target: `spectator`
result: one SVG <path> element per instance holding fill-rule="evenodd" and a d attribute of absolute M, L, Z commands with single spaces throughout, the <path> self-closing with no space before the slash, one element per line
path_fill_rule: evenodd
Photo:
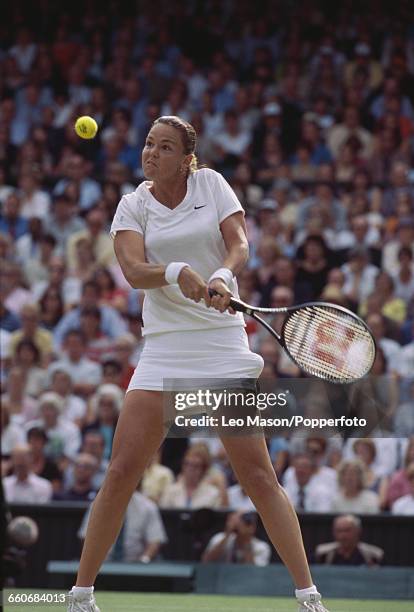
<path fill-rule="evenodd" d="M 64 308 L 68 310 L 74 305 L 79 303 L 81 296 L 81 281 L 75 277 L 67 275 L 66 265 L 64 259 L 60 256 L 53 255 L 50 259 L 48 265 L 48 276 L 47 280 L 36 283 L 32 288 L 32 293 L 36 300 L 41 300 L 46 290 L 53 289 L 58 292 L 64 304 Z"/>
<path fill-rule="evenodd" d="M 255 506 L 251 500 L 239 484 L 235 484 L 228 488 L 228 504 L 229 508 L 238 512 L 255 512 Z"/>
<path fill-rule="evenodd" d="M 119 414 L 122 404 L 123 394 L 120 388 L 112 384 L 102 384 L 97 390 L 91 401 L 93 412 L 91 416 L 91 421 L 83 428 L 82 433 L 84 435 L 91 430 L 98 430 L 104 436 L 105 442 L 105 446 L 104 457 L 109 460 L 111 455 L 113 438 Z"/>
<path fill-rule="evenodd" d="M 38 413 L 38 403 L 35 398 L 29 395 L 26 390 L 27 380 L 25 370 L 17 365 L 9 369 L 6 385 L 6 392 L 1 395 L 1 402 L 7 405 L 12 421 L 21 426 L 28 421 L 36 417 Z"/>
<path fill-rule="evenodd" d="M 344 264 L 341 269 L 344 273 L 345 279 L 343 290 L 345 294 L 352 304 L 358 304 L 367 298 L 371 294 L 374 289 L 375 283 L 375 279 L 378 274 L 378 268 L 369 263 L 369 253 L 365 247 L 354 247 L 349 254 L 349 263 Z"/>
<path fill-rule="evenodd" d="M 14 242 L 28 232 L 28 220 L 21 215 L 21 202 L 20 198 L 16 192 L 11 192 L 6 198 L 2 213 L 0 217 L 0 231 L 10 235 Z"/>
<path fill-rule="evenodd" d="M 155 503 L 140 492 L 135 490 L 127 507 L 123 526 L 117 540 L 108 555 L 108 560 L 134 563 L 138 562 L 146 564 L 156 559 L 160 550 L 161 545 L 167 542 L 167 537 L 160 513 Z M 90 513 L 90 508 L 82 523 L 78 536 L 84 541 Z"/>
<path fill-rule="evenodd" d="M 80 428 L 83 424 L 86 415 L 86 402 L 80 397 L 73 393 L 73 381 L 70 372 L 63 366 L 53 364 L 50 376 L 50 390 L 60 396 L 63 403 L 62 415 L 65 419 L 74 423 Z"/>
<path fill-rule="evenodd" d="M 13 474 L 4 478 L 3 482 L 5 498 L 8 503 L 25 504 L 46 504 L 51 500 L 52 494 L 52 486 L 49 481 L 34 474 L 32 468 L 32 460 L 30 447 L 26 445 L 22 445 L 14 448 L 11 453 Z"/>
<path fill-rule="evenodd" d="M 174 474 L 168 467 L 160 463 L 161 454 L 159 450 L 152 458 L 148 466 L 144 472 L 141 484 L 141 490 L 143 494 L 157 504 L 160 502 L 166 488 L 174 482 Z"/>
<path fill-rule="evenodd" d="M 46 371 L 41 366 L 41 357 L 40 352 L 32 340 L 28 339 L 21 339 L 16 346 L 15 357 L 14 362 L 16 366 L 20 367 L 24 374 L 25 382 L 24 393 L 35 398 L 44 390 L 46 382 Z"/>
<path fill-rule="evenodd" d="M 414 463 L 411 463 L 406 470 L 406 475 L 410 485 L 410 489 L 409 493 L 399 498 L 392 504 L 391 509 L 392 514 L 397 515 L 401 515 L 414 516 Z"/>
<path fill-rule="evenodd" d="M 80 330 L 84 335 L 86 343 L 86 349 L 85 354 L 86 358 L 99 363 L 104 354 L 110 352 L 113 347 L 113 343 L 108 336 L 102 333 L 101 328 L 101 310 L 97 307 L 86 307 L 81 309 L 80 318 Z"/>
<path fill-rule="evenodd" d="M 371 567 L 376 566 L 381 564 L 384 556 L 384 551 L 379 547 L 360 541 L 361 535 L 361 520 L 352 514 L 336 516 L 333 522 L 333 530 L 334 542 L 318 545 L 315 552 L 315 562 L 328 565 L 342 565 L 359 566 L 366 565 Z"/>
<path fill-rule="evenodd" d="M 39 323 L 42 328 L 52 333 L 53 334 L 55 328 L 63 316 L 64 310 L 64 303 L 60 291 L 51 286 L 49 286 L 43 293 L 39 302 L 40 309 L 39 318 Z"/>
<path fill-rule="evenodd" d="M 364 465 L 359 461 L 355 460 L 353 461 L 345 461 L 339 466 L 338 475 L 339 491 L 333 499 L 332 507 L 332 511 L 337 512 L 352 512 L 360 514 L 376 514 L 379 510 L 379 498 L 377 494 L 367 489 L 365 481 L 366 475 L 366 471 Z"/>
<path fill-rule="evenodd" d="M 285 491 L 298 512 L 329 512 L 331 511 L 335 490 L 324 484 L 313 482 L 313 476 L 316 466 L 314 461 L 306 454 L 297 455 L 293 459 L 293 477 L 283 480 Z"/>
<path fill-rule="evenodd" d="M 15 315 L 19 316 L 21 309 L 25 304 L 33 302 L 33 297 L 29 291 L 24 286 L 22 279 L 22 272 L 20 267 L 18 264 L 10 262 L 1 262 L 0 275 L 1 288 L 4 307 Z"/>
<path fill-rule="evenodd" d="M 73 459 L 76 455 L 79 449 L 81 441 L 80 434 L 78 427 L 61 416 L 63 409 L 63 403 L 60 397 L 54 392 L 46 392 L 39 398 L 39 406 L 40 418 L 26 424 L 27 433 L 31 428 L 36 427 L 43 429 L 48 439 L 48 443 L 46 449 L 46 456 L 53 459 L 62 460 L 62 466 L 69 459 Z"/>
<path fill-rule="evenodd" d="M 13 333 L 10 338 L 9 352 L 12 359 L 16 353 L 17 347 L 22 340 L 26 340 L 33 342 L 40 354 L 42 364 L 47 365 L 52 357 L 53 340 L 51 333 L 41 327 L 39 319 L 39 307 L 35 304 L 27 304 L 22 307 L 20 314 L 20 318 L 22 323 L 21 329 Z"/>
<path fill-rule="evenodd" d="M 102 374 L 100 365 L 92 361 L 84 356 L 87 345 L 85 335 L 79 330 L 74 329 L 67 332 L 64 341 L 64 353 L 63 358 L 49 366 L 49 372 L 51 373 L 57 368 L 63 367 L 71 375 L 74 385 L 74 393 L 83 396 L 87 396 L 94 392 L 101 380 Z"/>
<path fill-rule="evenodd" d="M 257 525 L 257 514 L 253 512 L 246 513 L 234 512 L 227 517 L 225 531 L 218 533 L 211 538 L 202 557 L 202 562 L 207 563 L 211 562 L 251 564 L 258 566 L 265 566 L 269 564 L 271 553 L 271 549 L 268 543 L 258 539 L 255 536 Z"/>
<path fill-rule="evenodd" d="M 73 181 L 79 190 L 79 203 L 81 210 L 88 210 L 98 201 L 101 196 L 101 189 L 98 182 L 88 177 L 88 169 L 90 165 L 81 155 L 75 154 L 68 158 L 64 172 L 64 177 L 57 184 L 54 190 L 54 195 L 59 196 L 64 193 L 69 181 Z"/>
<path fill-rule="evenodd" d="M 204 507 L 216 508 L 220 507 L 220 492 L 218 488 L 206 482 L 205 477 L 210 466 L 210 458 L 208 453 L 203 452 L 199 449 L 194 449 L 190 448 L 186 453 L 183 459 L 181 472 L 177 481 L 166 488 L 160 502 L 160 506 L 164 508 L 190 508 L 194 509 Z"/>
<path fill-rule="evenodd" d="M 95 207 L 86 213 L 86 221 L 87 227 L 83 230 L 72 234 L 68 240 L 66 253 L 69 270 L 74 271 L 76 268 L 76 259 L 75 252 L 77 243 L 84 238 L 88 239 L 92 247 L 97 265 L 107 265 L 114 262 L 114 255 L 112 241 L 105 230 L 104 221 L 104 216 L 101 210 Z"/>
<path fill-rule="evenodd" d="M 410 484 L 407 472 L 408 467 L 414 463 L 414 435 L 409 440 L 405 453 L 403 465 L 403 468 L 394 472 L 390 477 L 386 494 L 387 506 L 390 507 L 400 498 L 410 493 Z"/>
<path fill-rule="evenodd" d="M 395 297 L 408 304 L 414 297 L 414 259 L 413 248 L 405 247 L 401 247 L 398 253 L 399 270 L 392 276 L 395 288 L 394 293 Z"/>
<path fill-rule="evenodd" d="M 5 402 L 2 397 L 1 422 L 1 449 L 2 467 L 3 465 L 3 459 L 10 457 L 13 448 L 17 446 L 25 443 L 25 438 L 24 431 L 19 423 L 14 422 L 11 417 L 12 416 L 10 408 L 6 401 Z"/>
<path fill-rule="evenodd" d="M 343 144 L 348 141 L 351 136 L 353 136 L 359 141 L 361 148 L 361 157 L 368 159 L 372 151 L 372 136 L 366 129 L 361 126 L 358 108 L 351 106 L 349 106 L 344 109 L 343 118 L 343 122 L 332 127 L 328 136 L 328 145 L 331 152 L 334 157 L 337 158 Z"/>
<path fill-rule="evenodd" d="M 55 493 L 53 499 L 59 501 L 92 501 L 95 497 L 97 492 L 93 485 L 93 477 L 97 470 L 98 466 L 97 459 L 93 456 L 83 452 L 74 457 L 74 480 L 71 487 L 60 492 Z"/>
<path fill-rule="evenodd" d="M 56 463 L 53 459 L 47 457 L 45 450 L 48 442 L 48 438 L 44 430 L 39 427 L 32 427 L 27 432 L 27 443 L 30 447 L 32 460 L 32 469 L 33 473 L 51 483 L 54 493 L 58 492 L 61 489 L 63 477 L 62 471 L 58 467 Z"/>
<path fill-rule="evenodd" d="M 83 284 L 80 305 L 66 314 L 60 322 L 55 331 L 54 337 L 56 345 L 60 346 L 66 333 L 70 330 L 75 328 L 79 328 L 80 322 L 80 317 L 81 309 L 87 307 L 95 307 L 100 299 L 100 288 L 92 281 L 88 281 Z M 112 308 L 108 306 L 99 306 L 101 313 L 101 331 L 111 338 L 115 338 L 127 331 L 126 325 L 118 313 Z"/>
<path fill-rule="evenodd" d="M 59 255 L 66 255 L 67 244 L 70 237 L 75 234 L 83 230 L 85 226 L 85 222 L 80 217 L 76 216 L 76 205 L 69 196 L 63 193 L 54 197 L 50 213 L 47 222 L 48 231 L 54 236 L 58 244 Z"/>

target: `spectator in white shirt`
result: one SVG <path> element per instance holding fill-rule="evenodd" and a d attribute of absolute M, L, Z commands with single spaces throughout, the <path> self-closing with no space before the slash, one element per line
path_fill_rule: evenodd
<path fill-rule="evenodd" d="M 397 515 L 405 515 L 414 516 L 414 462 L 407 467 L 406 472 L 407 478 L 410 484 L 411 492 L 408 494 L 401 497 L 394 502 L 391 509 L 392 514 Z"/>
<path fill-rule="evenodd" d="M 362 514 L 373 514 L 379 512 L 379 496 L 375 493 L 367 489 L 365 485 L 365 468 L 361 461 L 356 460 L 354 461 L 346 461 L 341 464 L 338 471 L 338 478 L 340 490 L 336 495 L 333 501 L 332 510 L 334 512 Z"/>
<path fill-rule="evenodd" d="M 6 501 L 10 503 L 44 504 L 50 502 L 52 495 L 52 486 L 49 481 L 34 474 L 31 468 L 32 461 L 30 447 L 27 445 L 21 445 L 14 448 L 12 452 L 12 461 L 13 475 L 4 478 L 3 482 Z"/>
<path fill-rule="evenodd" d="M 160 513 L 155 503 L 140 492 L 135 490 L 127 507 L 124 523 L 117 540 L 108 554 L 108 559 L 112 561 L 135 562 L 148 563 L 154 560 L 158 555 L 161 545 L 167 542 L 167 537 Z M 77 534 L 80 539 L 84 540 L 90 515 L 89 509 Z"/>
<path fill-rule="evenodd" d="M 62 365 L 57 365 L 52 368 L 50 386 L 50 390 L 57 394 L 62 398 L 63 404 L 63 408 L 62 417 L 74 423 L 79 427 L 81 427 L 86 414 L 86 410 L 87 406 L 85 401 L 80 397 L 72 393 L 73 389 L 73 382 L 70 372 Z"/>
<path fill-rule="evenodd" d="M 217 508 L 221 506 L 221 494 L 219 489 L 215 486 L 208 483 L 205 478 L 210 466 L 211 459 L 208 451 L 204 452 L 199 448 L 192 447 L 186 453 L 183 459 L 181 472 L 176 482 L 166 487 L 161 499 L 160 506 L 164 508 Z"/>
<path fill-rule="evenodd" d="M 394 366 L 396 359 L 401 347 L 399 343 L 387 337 L 386 336 L 386 328 L 384 316 L 378 313 L 372 313 L 365 319 L 375 339 L 376 343 L 380 346 L 384 353 L 388 367 Z"/>
<path fill-rule="evenodd" d="M 74 384 L 73 391 L 81 396 L 87 396 L 94 392 L 97 387 L 100 383 L 102 378 L 102 370 L 100 365 L 83 356 L 86 349 L 86 340 L 83 333 L 77 329 L 71 329 L 65 336 L 64 343 L 65 353 L 62 359 L 54 363 L 52 363 L 48 370 L 50 374 L 57 368 L 64 367 L 71 376 Z"/>
<path fill-rule="evenodd" d="M 369 264 L 369 253 L 365 247 L 354 247 L 349 254 L 349 262 L 345 264 L 341 268 L 345 276 L 345 281 L 343 289 L 344 294 L 353 302 L 358 304 L 366 299 L 373 291 L 376 277 L 379 271 L 377 267 Z"/>
<path fill-rule="evenodd" d="M 297 511 L 302 512 L 331 512 L 332 502 L 336 489 L 313 480 L 316 464 L 310 456 L 305 454 L 299 454 L 294 457 L 293 462 L 294 473 L 292 478 L 284 479 L 283 483 L 287 494 Z"/>
<path fill-rule="evenodd" d="M 235 512 L 228 516 L 226 523 L 225 531 L 218 533 L 211 538 L 202 557 L 202 561 L 206 563 L 211 562 L 229 562 L 245 564 L 253 564 L 259 566 L 265 566 L 269 564 L 271 553 L 271 548 L 269 544 L 255 537 L 257 526 L 257 516 L 256 512 L 243 513 L 239 512 Z"/>
<path fill-rule="evenodd" d="M 239 484 L 236 484 L 228 488 L 228 506 L 233 510 L 244 512 L 254 512 L 255 508 L 254 504 Z"/>
<path fill-rule="evenodd" d="M 39 399 L 40 418 L 26 424 L 26 431 L 28 431 L 33 427 L 41 427 L 45 432 L 49 441 L 46 450 L 47 456 L 56 459 L 65 458 L 74 459 L 79 451 L 81 440 L 79 428 L 73 423 L 61 416 L 64 407 L 63 402 L 60 396 L 53 392 L 46 392 Z"/>

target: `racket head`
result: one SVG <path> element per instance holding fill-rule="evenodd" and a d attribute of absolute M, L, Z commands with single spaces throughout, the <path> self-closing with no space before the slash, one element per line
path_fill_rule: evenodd
<path fill-rule="evenodd" d="M 292 360 L 303 370 L 309 374 L 334 383 L 351 383 L 365 376 L 371 370 L 376 354 L 376 348 L 375 341 L 367 325 L 355 314 L 343 307 L 323 302 L 305 304 L 295 309 L 290 311 L 282 326 L 281 333 L 281 341 Z"/>

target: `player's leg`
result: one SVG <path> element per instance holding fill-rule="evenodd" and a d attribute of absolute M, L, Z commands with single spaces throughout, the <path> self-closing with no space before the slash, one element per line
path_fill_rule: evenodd
<path fill-rule="evenodd" d="M 162 393 L 153 391 L 133 390 L 127 393 L 114 436 L 112 456 L 105 480 L 93 504 L 82 554 L 76 584 L 79 588 L 93 585 L 100 567 L 106 557 L 120 530 L 127 505 L 148 463 L 162 442 L 164 436 L 163 421 Z"/>
<path fill-rule="evenodd" d="M 237 435 L 220 437 L 223 443 L 234 471 L 241 485 L 251 499 L 261 517 L 264 526 L 275 548 L 291 574 L 297 588 L 304 589 L 313 585 L 304 549 L 297 515 L 284 490 L 279 484 L 268 453 L 264 437 L 260 434 L 241 436 Z"/>

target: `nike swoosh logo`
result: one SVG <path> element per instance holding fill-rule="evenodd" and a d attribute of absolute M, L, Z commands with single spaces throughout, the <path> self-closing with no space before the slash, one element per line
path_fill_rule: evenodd
<path fill-rule="evenodd" d="M 194 209 L 197 210 L 202 208 L 208 205 L 203 205 L 201 206 L 194 206 Z"/>

